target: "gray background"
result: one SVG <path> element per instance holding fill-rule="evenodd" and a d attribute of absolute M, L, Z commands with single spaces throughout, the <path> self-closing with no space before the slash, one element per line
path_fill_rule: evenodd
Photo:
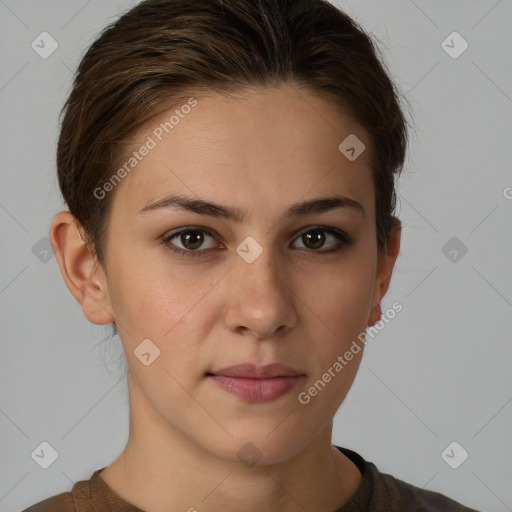
<path fill-rule="evenodd" d="M 356 450 L 382 470 L 420 487 L 437 490 L 479 510 L 512 511 L 512 379 L 510 375 L 512 318 L 511 226 L 512 210 L 511 135 L 512 90 L 511 33 L 512 1 L 351 0 L 337 3 L 379 39 L 388 67 L 411 104 L 415 127 L 406 168 L 399 184 L 399 214 L 404 225 L 401 251 L 383 311 L 399 300 L 404 309 L 367 346 L 359 374 L 335 421 L 333 443 Z M 119 339 L 104 344 L 110 328 L 90 325 L 65 286 L 54 257 L 44 252 L 51 217 L 63 208 L 55 177 L 55 148 L 58 131 L 58 114 L 70 89 L 72 76 L 80 57 L 100 29 L 136 2 L 91 0 L 55 1 L 0 0 L 0 143 L 2 186 L 0 192 L 1 259 L 0 292 L 2 348 L 0 380 L 0 512 L 16 511 L 56 493 L 70 490 L 75 481 L 89 478 L 95 469 L 109 464 L 120 453 L 128 436 L 128 400 L 123 359 L 119 359 Z M 59 45 L 54 54 L 43 60 L 30 45 L 43 30 L 49 32 Z M 58 459 L 47 469 L 42 469 L 30 455 L 45 440 L 58 452 Z M 452 469 L 440 455 L 455 440 L 470 454 L 457 469 Z M 470 44 L 458 58 L 450 57 L 440 44 L 455 30 Z M 442 247 L 454 236 L 457 256 Z M 460 41 L 447 39 L 453 51 L 461 50 Z M 451 460 L 460 456 L 456 448 Z"/>

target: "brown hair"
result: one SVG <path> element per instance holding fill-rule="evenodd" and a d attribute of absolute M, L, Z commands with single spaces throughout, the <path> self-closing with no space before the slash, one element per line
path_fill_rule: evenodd
<path fill-rule="evenodd" d="M 86 238 L 100 263 L 104 263 L 104 239 L 113 193 L 97 200 L 93 192 L 110 178 L 131 134 L 151 117 L 190 96 L 191 91 L 209 90 L 216 92 L 241 91 L 245 86 L 276 85 L 285 81 L 293 82 L 318 95 L 334 101 L 364 127 L 371 136 L 372 164 L 375 185 L 376 229 L 379 249 L 387 245 L 391 229 L 400 227 L 400 221 L 393 215 L 396 201 L 394 176 L 400 172 L 404 162 L 407 143 L 406 122 L 400 107 L 397 90 L 377 55 L 378 49 L 368 34 L 347 15 L 325 0 L 147 0 L 140 3 L 104 29 L 87 51 L 77 70 L 72 91 L 62 111 L 64 115 L 57 150 L 57 166 L 60 189 L 70 211 L 84 228 Z"/>

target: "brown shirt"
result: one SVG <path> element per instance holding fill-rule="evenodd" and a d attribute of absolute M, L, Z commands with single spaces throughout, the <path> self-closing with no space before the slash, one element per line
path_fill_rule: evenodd
<path fill-rule="evenodd" d="M 474 509 L 468 508 L 453 500 L 438 493 L 421 489 L 396 478 L 388 474 L 381 473 L 374 464 L 363 459 L 360 455 L 353 451 L 345 448 L 337 447 L 341 452 L 354 462 L 361 472 L 362 478 L 359 488 L 349 501 L 335 512 L 478 512 Z M 22 511 L 23 512 L 145 512 L 126 501 L 114 492 L 100 476 L 100 472 L 105 468 L 100 468 L 93 473 L 90 479 L 76 482 L 70 492 L 64 492 L 46 499 Z"/>

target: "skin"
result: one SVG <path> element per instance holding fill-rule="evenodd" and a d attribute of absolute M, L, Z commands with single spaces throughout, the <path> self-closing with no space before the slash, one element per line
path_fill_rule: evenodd
<path fill-rule="evenodd" d="M 306 406 L 298 402 L 298 393 L 308 389 L 349 347 L 362 331 L 380 319 L 380 301 L 387 291 L 400 244 L 400 230 L 393 231 L 387 248 L 379 252 L 376 240 L 374 186 L 370 166 L 371 142 L 367 132 L 330 102 L 286 82 L 278 86 L 247 89 L 237 96 L 197 96 L 198 104 L 115 188 L 111 216 L 108 221 L 105 268 L 97 264 L 84 242 L 80 226 L 68 211 L 58 213 L 51 224 L 50 237 L 64 280 L 86 316 L 94 324 L 116 323 L 127 359 L 130 412 L 130 434 L 124 451 L 100 475 L 116 493 L 143 510 L 255 511 L 333 511 L 348 501 L 362 482 L 358 467 L 331 445 L 333 417 L 349 391 L 361 362 L 362 350 Z M 297 388 L 273 401 L 253 404 L 219 388 L 204 376 L 209 371 L 248 361 L 259 364 L 281 362 L 306 374 Z M 140 214 L 140 209 L 170 193 L 178 193 L 241 209 L 247 218 L 241 223 L 178 209 L 160 209 Z M 283 215 L 292 204 L 335 194 L 348 197 L 362 204 L 364 212 L 348 207 L 292 218 Z M 204 232 L 203 257 L 182 257 L 167 250 L 169 245 L 198 251 L 179 236 L 165 245 L 161 239 L 172 231 L 187 226 L 211 228 L 214 238 Z M 339 245 L 339 241 L 325 231 L 325 242 L 309 243 L 298 232 L 321 225 L 345 231 L 354 241 L 337 252 L 324 252 Z M 366 150 L 351 163 L 337 147 L 352 132 L 366 144 Z M 160 350 L 160 355 L 147 367 L 133 354 L 137 346 L 148 337 Z M 158 125 L 169 118 L 171 111 L 155 116 L 134 135 L 131 150 L 140 146 Z M 239 256 L 235 249 L 250 235 L 264 250 L 251 264 Z M 236 453 L 250 441 L 262 456 L 254 466 L 241 463 Z"/>

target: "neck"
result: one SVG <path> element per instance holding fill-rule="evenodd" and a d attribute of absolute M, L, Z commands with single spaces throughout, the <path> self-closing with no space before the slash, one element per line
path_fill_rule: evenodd
<path fill-rule="evenodd" d="M 304 449 L 286 461 L 275 464 L 249 466 L 222 459 L 201 448 L 181 432 L 169 429 L 162 419 L 152 416 L 149 410 L 146 417 L 140 409 L 134 415 L 130 408 L 130 435 L 124 450 L 114 462 L 101 472 L 101 476 L 112 489 L 127 501 L 142 509 L 156 512 L 172 510 L 194 511 L 225 510 L 236 512 L 290 512 L 300 510 L 320 512 L 331 512 L 340 508 L 356 492 L 361 480 L 361 474 L 355 465 L 338 450 L 331 445 L 332 422 Z"/>

